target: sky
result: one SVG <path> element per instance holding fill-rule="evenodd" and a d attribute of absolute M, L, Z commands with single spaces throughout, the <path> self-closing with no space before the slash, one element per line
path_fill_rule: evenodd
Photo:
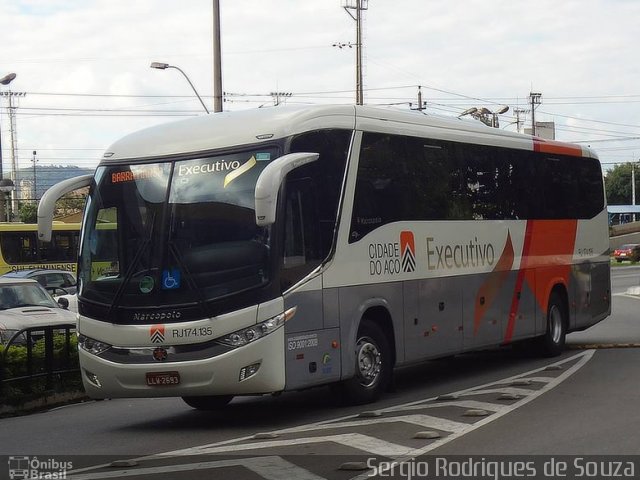
<path fill-rule="evenodd" d="M 500 117 L 500 128 L 516 131 L 514 109 L 528 109 L 529 92 L 542 92 L 542 102 L 536 109 L 536 121 L 555 121 L 557 140 L 588 144 L 598 153 L 604 169 L 640 159 L 640 63 L 638 59 L 640 0 L 454 0 L 369 0 L 363 23 L 364 103 L 403 109 L 416 108 L 419 85 L 427 114 L 457 116 L 470 107 L 486 107 L 493 111 L 507 105 L 511 109 Z M 186 73 L 210 109 L 213 105 L 212 0 L 0 0 L 0 77 L 12 72 L 18 75 L 9 86 L 0 86 L 0 94 L 11 92 L 25 94 L 13 97 L 18 168 L 32 167 L 33 151 L 38 165 L 72 165 L 95 168 L 103 151 L 115 140 L 136 130 L 205 113 L 185 79 L 177 70 L 155 70 L 148 67 L 154 60 L 178 66 Z M 355 22 L 344 9 L 345 0 L 220 0 L 224 110 L 237 110 L 274 105 L 273 91 L 291 93 L 283 99 L 286 104 L 355 103 L 355 48 L 336 48 L 335 43 L 356 43 Z M 12 170 L 7 95 L 0 97 L 0 120 L 4 172 Z M 526 127 L 530 127 L 531 113 L 520 115 Z"/>

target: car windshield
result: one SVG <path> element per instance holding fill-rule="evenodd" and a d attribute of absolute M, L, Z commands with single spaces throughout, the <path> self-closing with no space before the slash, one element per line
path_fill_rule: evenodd
<path fill-rule="evenodd" d="M 230 154 L 138 165 L 98 167 L 94 186 L 87 201 L 86 214 L 82 235 L 79 276 L 80 297 L 95 303 L 117 308 L 122 307 L 149 307 L 157 304 L 178 306 L 198 304 L 263 285 L 268 281 L 269 229 L 255 225 L 254 195 L 257 178 L 267 164 L 277 156 L 277 149 L 273 147 Z"/>
<path fill-rule="evenodd" d="M 30 283 L 26 284 L 4 285 L 0 286 L 0 309 L 3 310 L 31 306 L 39 306 L 53 308 L 58 308 L 57 304 L 47 292 L 37 283 Z"/>

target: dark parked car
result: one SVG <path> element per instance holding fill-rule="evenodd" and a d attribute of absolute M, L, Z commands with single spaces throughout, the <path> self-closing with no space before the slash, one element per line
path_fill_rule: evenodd
<path fill-rule="evenodd" d="M 48 290 L 51 295 L 57 295 L 76 294 L 76 278 L 72 273 L 64 270 L 46 269 L 31 269 L 6 273 L 3 277 L 14 278 L 25 278 L 37 280 L 40 284 Z"/>
<path fill-rule="evenodd" d="M 640 244 L 626 244 L 614 250 L 614 257 L 617 262 L 621 262 L 626 260 L 636 262 L 640 260 Z"/>

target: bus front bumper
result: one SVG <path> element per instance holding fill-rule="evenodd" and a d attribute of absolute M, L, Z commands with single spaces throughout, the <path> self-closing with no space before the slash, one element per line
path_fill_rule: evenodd
<path fill-rule="evenodd" d="M 169 357 L 164 361 L 154 361 L 150 358 L 151 363 L 140 363 L 132 364 L 112 362 L 79 349 L 80 363 L 84 388 L 89 396 L 97 399 L 135 397 L 163 397 L 213 395 L 245 395 L 271 393 L 282 391 L 285 385 L 284 328 L 280 328 L 272 333 L 249 344 L 214 357 L 198 360 L 178 362 L 171 362 Z"/>

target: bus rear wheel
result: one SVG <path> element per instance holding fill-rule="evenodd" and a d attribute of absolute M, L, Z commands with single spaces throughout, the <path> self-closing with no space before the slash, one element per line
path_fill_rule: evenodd
<path fill-rule="evenodd" d="M 233 395 L 221 395 L 219 396 L 192 396 L 182 397 L 184 402 L 191 407 L 198 410 L 207 411 L 216 410 L 224 407 L 233 399 Z"/>
<path fill-rule="evenodd" d="M 388 385 L 391 377 L 392 370 L 390 350 L 389 344 L 382 330 L 374 322 L 364 320 L 359 329 L 355 345 L 355 373 L 354 377 L 341 383 L 339 387 L 342 398 L 345 402 L 355 405 L 369 403 L 376 401 Z"/>
<path fill-rule="evenodd" d="M 567 315 L 567 308 L 562 296 L 557 291 L 553 291 L 550 297 L 547 310 L 547 322 L 545 335 L 539 339 L 540 352 L 545 356 L 551 357 L 560 355 L 564 349 L 566 337 L 568 320 Z"/>

